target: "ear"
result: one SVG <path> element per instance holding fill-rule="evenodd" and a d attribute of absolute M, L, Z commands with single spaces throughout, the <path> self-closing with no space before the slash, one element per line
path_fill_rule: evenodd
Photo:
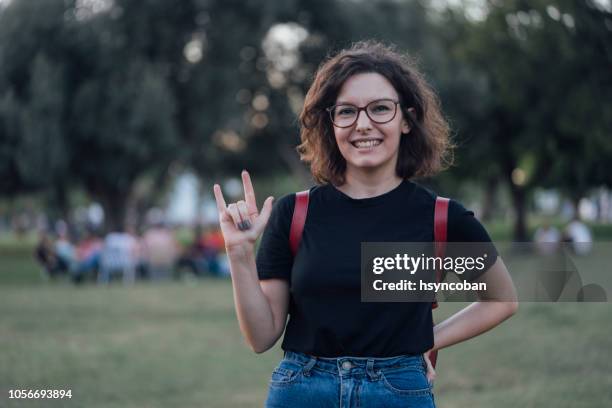
<path fill-rule="evenodd" d="M 403 114 L 404 117 L 401 124 L 401 130 L 402 134 L 407 134 L 410 132 L 411 128 L 409 121 L 406 118 L 407 114 Z M 413 117 L 415 116 L 415 109 L 413 108 L 408 108 L 407 112 L 408 110 Z"/>
<path fill-rule="evenodd" d="M 406 119 L 402 119 L 401 128 L 401 133 L 403 134 L 407 134 L 410 132 L 411 128 Z"/>

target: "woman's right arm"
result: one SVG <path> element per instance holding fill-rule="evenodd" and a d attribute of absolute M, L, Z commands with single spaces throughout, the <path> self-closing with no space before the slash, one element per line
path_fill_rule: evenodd
<path fill-rule="evenodd" d="M 281 336 L 284 330 L 288 311 L 289 295 L 289 289 L 287 280 L 277 279 L 258 280 L 253 250 L 247 254 L 230 256 L 230 263 L 233 285 L 234 301 L 240 328 L 247 342 L 254 352 L 261 353 L 271 348 Z"/>
<path fill-rule="evenodd" d="M 254 191 L 248 172 L 243 171 L 242 177 L 246 199 L 226 206 L 220 187 L 215 184 L 214 192 L 218 210 L 221 229 L 223 234 L 231 272 L 235 307 L 241 331 L 246 341 L 254 352 L 261 353 L 272 347 L 283 333 L 288 312 L 289 296 L 288 281 L 280 279 L 270 279 L 259 281 L 254 254 L 255 243 L 263 231 L 271 213 L 272 197 L 267 197 L 260 214 L 257 208 Z"/>

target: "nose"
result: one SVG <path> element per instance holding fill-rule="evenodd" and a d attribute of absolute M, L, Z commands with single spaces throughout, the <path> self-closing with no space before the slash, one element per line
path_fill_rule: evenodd
<path fill-rule="evenodd" d="M 356 130 L 358 131 L 362 131 L 371 129 L 372 124 L 365 110 L 361 110 L 363 111 L 358 112 L 358 116 L 356 122 Z"/>

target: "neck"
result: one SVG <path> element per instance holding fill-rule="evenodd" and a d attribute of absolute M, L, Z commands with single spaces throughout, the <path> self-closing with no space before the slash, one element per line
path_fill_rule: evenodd
<path fill-rule="evenodd" d="M 347 167 L 345 178 L 345 183 L 340 186 L 336 186 L 337 189 L 352 198 L 358 199 L 367 198 L 378 196 L 388 192 L 394 189 L 401 184 L 402 179 L 396 175 L 394 169 L 392 173 L 385 171 L 379 171 L 375 170 L 369 171 L 361 169 L 357 170 L 353 169 Z"/>

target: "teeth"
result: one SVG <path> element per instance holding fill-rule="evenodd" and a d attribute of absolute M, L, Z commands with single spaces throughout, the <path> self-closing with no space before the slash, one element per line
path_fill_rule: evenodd
<path fill-rule="evenodd" d="M 380 140 L 369 140 L 367 141 L 358 141 L 353 143 L 356 147 L 361 148 L 368 148 L 376 146 L 382 143 L 381 142 Z"/>

